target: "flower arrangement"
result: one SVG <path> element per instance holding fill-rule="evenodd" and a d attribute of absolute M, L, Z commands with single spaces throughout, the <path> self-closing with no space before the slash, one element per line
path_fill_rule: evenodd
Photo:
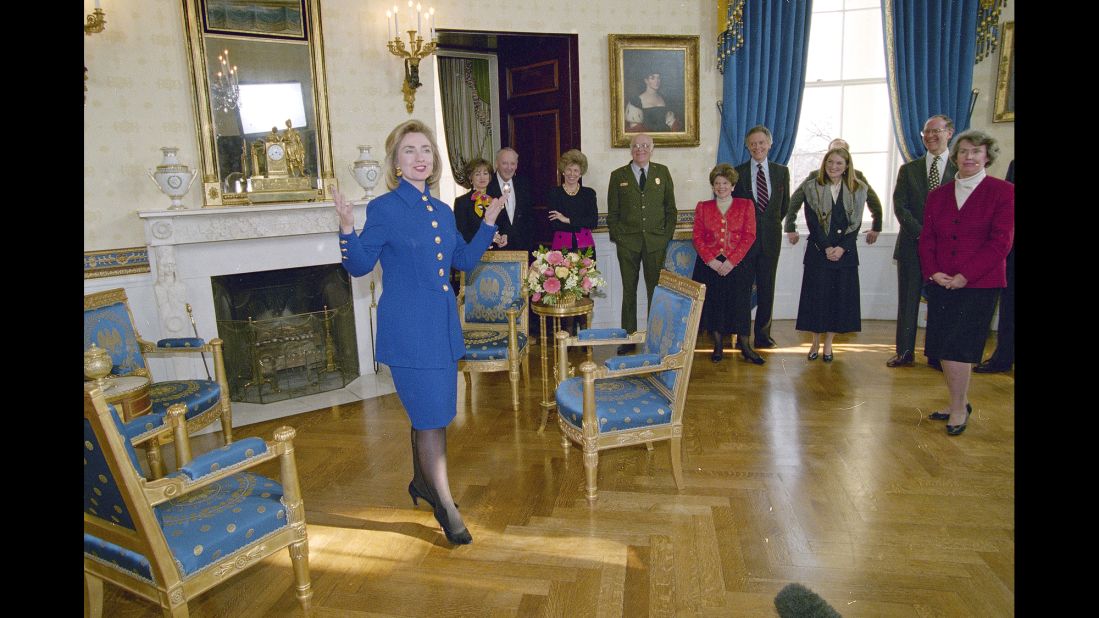
<path fill-rule="evenodd" d="M 559 250 L 547 250 L 543 245 L 533 252 L 534 260 L 529 269 L 526 286 L 533 302 L 540 302 L 547 305 L 570 304 L 588 295 L 594 290 L 606 285 L 606 281 L 598 270 L 590 248 L 577 252 L 563 252 Z"/>

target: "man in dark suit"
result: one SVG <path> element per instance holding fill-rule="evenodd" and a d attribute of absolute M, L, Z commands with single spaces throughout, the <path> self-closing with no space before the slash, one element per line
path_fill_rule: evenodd
<path fill-rule="evenodd" d="M 745 260 L 754 260 L 755 280 L 757 295 L 757 306 L 754 327 L 754 348 L 770 348 L 776 345 L 770 335 L 775 291 L 775 283 L 782 236 L 782 224 L 789 208 L 790 198 L 790 186 L 789 170 L 786 166 L 768 161 L 768 155 L 772 145 L 772 134 L 766 126 L 759 125 L 750 129 L 744 139 L 752 159 L 736 167 L 739 177 L 733 196 L 754 199 L 756 219 L 756 239 Z"/>
<path fill-rule="evenodd" d="M 914 352 L 921 292 L 925 282 L 922 275 L 917 249 L 919 236 L 922 231 L 926 198 L 930 190 L 954 179 L 956 168 L 948 156 L 949 142 L 954 133 L 954 123 L 946 115 L 934 115 L 927 120 L 921 133 L 923 143 L 927 149 L 926 155 L 900 166 L 893 197 L 893 206 L 900 228 L 893 256 L 897 262 L 898 284 L 898 305 L 895 348 L 896 354 L 886 362 L 888 367 L 910 366 L 914 365 Z M 937 368 L 938 360 L 928 358 L 929 365 Z"/>
<path fill-rule="evenodd" d="M 534 248 L 534 232 L 533 209 L 534 200 L 529 182 L 523 177 L 516 176 L 518 161 L 518 153 L 510 147 L 503 147 L 496 153 L 496 172 L 485 191 L 491 197 L 506 197 L 505 211 L 500 213 L 497 222 L 499 234 L 507 239 L 503 250 L 521 250 L 529 252 Z"/>
<path fill-rule="evenodd" d="M 607 199 L 607 223 L 610 239 L 615 244 L 623 284 L 621 318 L 621 327 L 631 333 L 637 330 L 636 294 L 640 268 L 643 267 L 648 300 L 650 306 L 665 257 L 668 243 L 671 239 L 676 225 L 677 217 L 673 182 L 667 167 L 649 160 L 654 147 L 652 137 L 640 132 L 631 138 L 630 146 L 632 159 L 630 163 L 611 172 L 609 181 Z M 632 352 L 633 344 L 619 347 L 619 353 Z"/>
<path fill-rule="evenodd" d="M 867 185 L 867 192 L 866 205 L 871 215 L 872 222 L 871 229 L 866 233 L 868 245 L 875 244 L 882 228 L 882 219 L 883 211 L 880 199 L 865 177 L 861 170 L 854 169 L 856 178 Z M 792 195 L 790 208 L 785 218 L 785 223 L 784 227 L 791 245 L 796 245 L 800 237 L 796 227 L 796 218 L 805 200 L 801 186 L 807 181 L 817 178 L 818 170 L 813 170 L 799 185 Z M 841 138 L 836 138 L 829 143 L 828 150 L 839 148 L 850 151 L 849 144 Z"/>
<path fill-rule="evenodd" d="M 977 373 L 992 373 L 1005 372 L 1011 370 L 1014 360 L 1014 333 L 1015 327 L 1014 304 L 1014 242 L 1006 260 L 1006 286 L 1001 293 L 998 324 L 997 329 L 997 344 L 995 350 L 989 359 L 975 366 L 973 371 Z M 1005 180 L 1014 183 L 1014 161 L 1012 161 L 1005 176 Z"/>

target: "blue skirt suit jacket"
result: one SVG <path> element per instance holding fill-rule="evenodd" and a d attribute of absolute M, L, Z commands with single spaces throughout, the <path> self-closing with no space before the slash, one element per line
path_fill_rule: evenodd
<path fill-rule="evenodd" d="M 464 355 L 465 349 L 459 321 L 455 296 L 450 287 L 450 269 L 468 270 L 475 266 L 492 240 L 496 227 L 483 223 L 468 245 L 458 230 L 450 207 L 402 179 L 396 189 L 373 200 L 368 205 L 366 222 L 361 234 L 339 234 L 344 268 L 353 276 L 362 276 L 372 271 L 378 261 L 383 269 L 383 290 L 378 308 L 377 360 L 391 366 L 422 368 L 442 368 L 454 363 Z"/>

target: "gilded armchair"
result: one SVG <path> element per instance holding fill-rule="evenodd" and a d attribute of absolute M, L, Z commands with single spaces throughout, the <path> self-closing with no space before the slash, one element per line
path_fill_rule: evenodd
<path fill-rule="evenodd" d="M 528 264 L 527 251 L 491 251 L 485 253 L 478 265 L 468 273 L 460 273 L 459 314 L 466 350 L 465 356 L 459 361 L 459 370 L 465 374 L 467 386 L 471 384 L 470 374 L 474 372 L 491 372 L 507 370 L 511 384 L 513 410 L 519 410 L 519 365 L 528 361 L 528 306 L 524 283 Z"/>
<path fill-rule="evenodd" d="M 190 459 L 183 403 L 170 408 L 166 416 L 188 461 L 170 476 L 149 482 L 140 475 L 136 453 L 125 435 L 129 430 L 98 388 L 84 394 L 84 557 L 85 615 L 101 616 L 104 580 L 160 605 L 163 616 L 188 616 L 188 601 L 283 548 L 289 548 L 297 599 L 308 614 L 312 593 L 309 575 L 307 534 L 292 441 L 295 431 L 286 426 L 276 429 L 272 443 L 253 436 Z M 281 483 L 253 473 L 248 469 L 278 459 Z"/>
<path fill-rule="evenodd" d="M 583 447 L 587 498 L 593 504 L 597 498 L 598 453 L 602 450 L 663 440 L 669 440 L 672 472 L 676 486 L 681 489 L 683 484 L 681 442 L 684 408 L 698 327 L 706 286 L 663 269 L 648 314 L 647 330 L 628 335 L 623 329 L 582 330 L 573 338 L 563 331 L 557 333 L 557 373 L 559 381 L 556 391 L 559 426 L 562 432 L 562 446 L 568 451 L 571 441 Z M 580 365 L 580 376 L 569 377 L 568 348 L 573 346 L 620 345 L 624 343 L 640 343 L 640 353 L 623 356 L 611 356 L 601 368 L 589 360 Z"/>
<path fill-rule="evenodd" d="M 124 289 L 118 288 L 84 296 L 84 350 L 94 344 L 110 353 L 113 365 L 110 377 L 141 376 L 148 378 L 152 413 L 165 413 L 170 406 L 179 403 L 185 404 L 188 430 L 193 433 L 220 418 L 226 444 L 232 443 L 232 416 L 228 385 L 225 373 L 221 339 L 216 338 L 207 343 L 200 339 L 162 339 L 155 344 L 142 339 L 136 329 Z M 195 379 L 155 381 L 148 370 L 145 354 L 197 356 L 203 354 L 211 358 L 214 371 L 214 379 Z M 157 446 L 154 442 L 149 460 L 154 467 L 153 475 L 160 476 L 159 460 L 152 454 Z M 181 461 L 177 450 L 177 466 Z"/>
<path fill-rule="evenodd" d="M 693 230 L 680 230 L 673 233 L 673 237 L 668 243 L 666 250 L 666 256 L 663 268 L 688 279 L 692 278 L 697 252 L 693 243 Z"/>

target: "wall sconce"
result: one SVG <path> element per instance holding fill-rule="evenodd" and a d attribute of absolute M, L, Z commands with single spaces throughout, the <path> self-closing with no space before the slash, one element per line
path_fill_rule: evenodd
<path fill-rule="evenodd" d="M 93 14 L 87 15 L 86 22 L 84 26 L 84 31 L 85 35 L 89 36 L 94 33 L 98 33 L 103 31 L 105 27 L 105 12 L 101 9 L 99 0 L 96 0 Z"/>
<path fill-rule="evenodd" d="M 419 79 L 419 62 L 436 51 L 437 41 L 434 23 L 434 7 L 423 12 L 421 4 L 416 4 L 413 9 L 413 1 L 409 0 L 408 4 L 410 20 L 414 16 L 417 26 L 416 30 L 408 29 L 409 45 L 407 49 L 400 36 L 398 8 L 395 4 L 391 11 L 386 11 L 388 35 L 390 39 L 387 44 L 389 51 L 396 56 L 404 59 L 405 69 L 405 77 L 402 89 L 407 110 L 410 115 L 414 108 L 415 91 L 422 85 Z M 424 20 L 428 22 L 429 32 L 429 41 L 425 44 L 421 33 Z"/>

